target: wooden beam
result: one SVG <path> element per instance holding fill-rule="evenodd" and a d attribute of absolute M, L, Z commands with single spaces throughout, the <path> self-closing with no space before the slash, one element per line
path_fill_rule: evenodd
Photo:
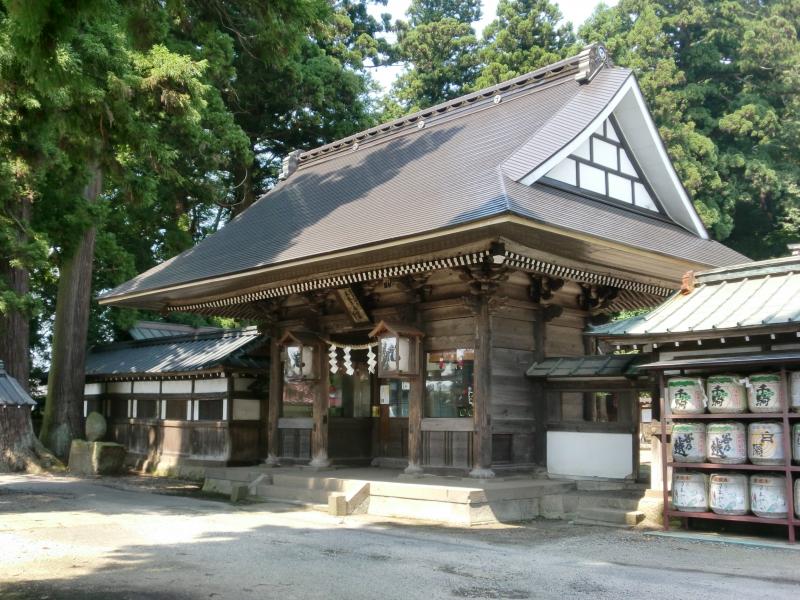
<path fill-rule="evenodd" d="M 311 444 L 312 459 L 309 464 L 314 467 L 322 468 L 330 466 L 331 462 L 328 455 L 328 377 L 327 362 L 323 360 L 326 348 L 322 342 L 316 346 L 316 354 L 315 359 L 317 380 L 314 386 L 313 411 L 313 426 Z"/>
<path fill-rule="evenodd" d="M 547 461 L 547 428 L 548 412 L 545 386 L 542 381 L 534 381 L 533 388 L 534 433 L 533 448 L 533 458 L 535 463 L 540 466 L 546 467 Z M 545 358 L 546 324 L 545 309 L 541 304 L 536 311 L 536 318 L 533 324 L 534 332 L 534 362 L 540 362 Z"/>
<path fill-rule="evenodd" d="M 425 389 L 424 382 L 425 358 L 423 345 L 420 340 L 416 340 L 417 364 L 418 373 L 410 382 L 408 428 L 408 465 L 405 470 L 405 474 L 419 474 L 423 473 L 422 462 L 422 424 L 423 400 Z"/>
<path fill-rule="evenodd" d="M 281 358 L 281 349 L 278 342 L 279 332 L 277 327 L 272 327 L 270 339 L 270 372 L 267 417 L 267 458 L 265 462 L 267 465 L 276 466 L 280 464 L 280 433 L 278 425 L 282 410 L 283 392 L 283 364 Z"/>
<path fill-rule="evenodd" d="M 486 294 L 480 294 L 477 300 L 477 310 L 475 316 L 475 362 L 474 371 L 475 399 L 473 407 L 474 430 L 473 437 L 473 463 L 470 476 L 478 478 L 490 478 L 495 475 L 491 468 L 492 461 L 491 402 L 492 396 L 491 375 L 491 357 L 492 335 L 490 305 L 490 296 Z"/>

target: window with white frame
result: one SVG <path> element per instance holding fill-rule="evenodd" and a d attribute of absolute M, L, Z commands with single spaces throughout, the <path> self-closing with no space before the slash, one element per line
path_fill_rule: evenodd
<path fill-rule="evenodd" d="M 570 155 L 546 174 L 545 179 L 600 195 L 613 200 L 655 212 L 660 211 L 639 170 L 632 159 L 612 119 L 606 119 L 589 138 L 585 141 Z"/>

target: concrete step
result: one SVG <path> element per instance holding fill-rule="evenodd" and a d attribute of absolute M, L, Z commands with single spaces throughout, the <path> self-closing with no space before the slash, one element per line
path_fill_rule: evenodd
<path fill-rule="evenodd" d="M 620 492 L 596 493 L 578 493 L 578 511 L 585 509 L 604 508 L 628 510 L 628 511 L 637 510 L 644 495 L 637 492 L 632 492 L 618 491 Z"/>
<path fill-rule="evenodd" d="M 576 480 L 576 486 L 579 491 L 620 491 L 624 490 L 631 491 L 642 491 L 642 494 L 647 488 L 649 484 L 630 481 L 617 481 L 595 480 Z"/>
<path fill-rule="evenodd" d="M 628 511 L 620 509 L 608 508 L 591 508 L 589 509 L 579 509 L 575 522 L 579 524 L 598 524 L 621 527 L 633 527 L 645 519 L 645 513 L 638 511 Z"/>
<path fill-rule="evenodd" d="M 272 473 L 272 483 L 277 486 L 298 488 L 298 489 L 336 491 L 342 491 L 348 486 L 348 480 L 330 477 L 320 477 L 297 475 L 286 475 L 278 473 Z"/>
<path fill-rule="evenodd" d="M 260 499 L 270 499 L 284 501 L 293 501 L 308 504 L 325 504 L 327 507 L 329 491 L 318 489 L 306 489 L 295 487 L 291 487 L 276 485 L 259 485 L 256 489 L 255 496 Z"/>

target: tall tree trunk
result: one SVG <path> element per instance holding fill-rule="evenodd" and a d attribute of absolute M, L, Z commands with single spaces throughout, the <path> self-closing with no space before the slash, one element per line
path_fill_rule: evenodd
<path fill-rule="evenodd" d="M 72 439 L 81 436 L 80 428 L 85 376 L 85 364 L 92 281 L 92 271 L 96 229 L 92 226 L 84 232 L 73 254 L 62 261 L 57 292 L 56 309 L 47 397 L 41 435 L 41 441 L 61 459 L 67 460 Z M 95 165 L 90 168 L 90 181 L 83 193 L 87 202 L 95 203 L 102 189 L 102 171 Z"/>
<path fill-rule="evenodd" d="M 29 374 L 30 370 L 29 353 L 29 315 L 22 311 L 12 309 L 0 318 L 0 358 L 5 364 L 5 369 L 7 373 L 16 379 L 26 392 L 29 390 Z M 25 268 L 13 268 L 9 257 L 0 263 L 0 275 L 7 283 L 11 291 L 21 297 L 27 295 L 29 291 L 29 271 Z M 20 224 L 18 236 L 20 244 L 26 242 L 26 234 L 23 227 L 28 225 L 31 216 L 32 198 L 26 195 L 20 197 L 19 204 L 9 211 Z"/>
<path fill-rule="evenodd" d="M 24 471 L 38 473 L 45 469 L 51 470 L 64 468 L 60 462 L 44 448 L 34 435 L 31 420 L 30 406 L 17 406 L 9 405 L 0 409 L 0 472 L 17 471 Z"/>

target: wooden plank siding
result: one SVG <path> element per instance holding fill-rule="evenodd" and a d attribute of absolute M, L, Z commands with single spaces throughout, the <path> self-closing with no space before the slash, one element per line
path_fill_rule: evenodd
<path fill-rule="evenodd" d="M 510 463 L 522 464 L 533 462 L 534 397 L 530 380 L 524 374 L 533 361 L 535 346 L 534 325 L 537 313 L 532 309 L 512 305 L 503 307 L 492 316 L 492 351 L 491 358 L 492 380 L 492 398 L 491 405 L 493 444 L 493 462 L 497 464 Z"/>

